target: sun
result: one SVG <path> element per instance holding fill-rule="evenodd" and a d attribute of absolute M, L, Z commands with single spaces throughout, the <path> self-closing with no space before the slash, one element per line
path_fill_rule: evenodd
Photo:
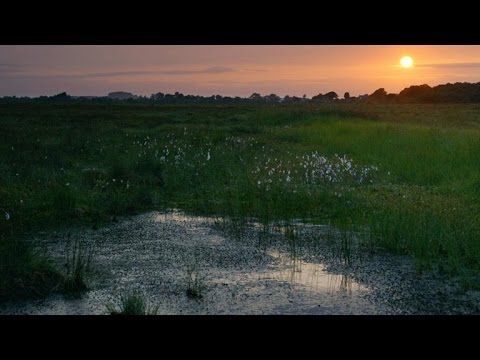
<path fill-rule="evenodd" d="M 405 56 L 400 59 L 400 65 L 404 68 L 411 68 L 413 65 L 413 61 L 412 57 L 409 56 Z"/>

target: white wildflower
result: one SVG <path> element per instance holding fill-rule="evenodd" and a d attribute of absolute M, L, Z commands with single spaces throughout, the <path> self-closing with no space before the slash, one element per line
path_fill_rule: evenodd
<path fill-rule="evenodd" d="M 10 214 L 9 213 L 5 211 L 5 219 L 8 221 L 10 218 Z"/>

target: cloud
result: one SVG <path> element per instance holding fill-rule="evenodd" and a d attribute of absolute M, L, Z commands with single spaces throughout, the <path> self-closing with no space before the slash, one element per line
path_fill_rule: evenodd
<path fill-rule="evenodd" d="M 468 62 L 464 63 L 443 63 L 417 64 L 416 67 L 422 67 L 443 68 L 480 68 L 480 62 Z"/>
<path fill-rule="evenodd" d="M 45 78 L 59 78 L 63 79 L 68 78 L 103 78 L 128 76 L 163 75 L 179 75 L 202 74 L 218 74 L 237 71 L 235 69 L 228 67 L 218 66 L 195 70 L 149 70 L 127 71 L 102 72 L 78 74 L 57 74 L 45 75 L 37 73 L 25 74 L 23 65 L 7 64 L 0 64 L 0 75 L 4 78 L 11 78 L 9 77 L 19 78 L 19 72 L 22 78 L 40 79 Z"/>
<path fill-rule="evenodd" d="M 110 77 L 144 75 L 155 75 L 159 74 L 168 75 L 177 75 L 200 74 L 216 74 L 230 72 L 234 72 L 235 70 L 228 67 L 217 66 L 198 70 L 177 70 L 137 71 L 130 71 L 108 72 L 95 73 L 75 75 L 69 75 L 72 77 L 80 77 L 84 78 L 97 77 Z"/>
<path fill-rule="evenodd" d="M 4 63 L 0 63 L 0 68 L 21 68 L 25 67 L 25 65 L 15 64 Z"/>
<path fill-rule="evenodd" d="M 236 71 L 233 68 L 218 66 L 214 67 L 212 67 L 200 70 L 174 70 L 162 71 L 159 73 L 170 75 L 175 75 L 194 74 L 216 74 L 221 73 L 232 72 Z"/>
<path fill-rule="evenodd" d="M 25 70 L 26 66 L 24 65 L 16 64 L 0 63 L 0 73 L 15 73 L 22 72 Z"/>
<path fill-rule="evenodd" d="M 157 74 L 160 72 L 156 71 L 120 71 L 116 72 L 102 72 L 96 73 L 78 74 L 62 75 L 58 75 L 56 76 L 63 77 L 86 78 L 105 77 L 110 77 L 140 75 L 150 75 Z"/>
<path fill-rule="evenodd" d="M 268 70 L 264 69 L 258 69 L 244 68 L 246 69 L 242 69 L 246 71 L 257 72 L 268 72 Z"/>

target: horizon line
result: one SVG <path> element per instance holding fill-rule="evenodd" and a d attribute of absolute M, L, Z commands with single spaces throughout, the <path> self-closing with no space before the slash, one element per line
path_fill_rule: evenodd
<path fill-rule="evenodd" d="M 281 98 L 290 97 L 296 97 L 303 98 L 304 95 L 291 95 L 287 94 L 283 96 L 278 95 L 273 92 L 262 94 L 261 92 L 253 91 L 249 96 L 235 95 L 223 95 L 218 93 L 209 95 L 204 95 L 188 93 L 183 93 L 179 91 L 169 92 L 158 91 L 154 93 L 146 94 L 137 94 L 133 92 L 124 90 L 114 90 L 116 91 L 111 91 L 104 95 L 77 95 L 69 94 L 68 91 L 64 91 L 58 92 L 52 95 L 47 95 L 43 94 L 39 95 L 4 95 L 0 97 L 1 98 L 9 97 L 30 98 L 49 97 L 59 95 L 65 93 L 69 96 L 81 98 L 82 97 L 99 98 L 108 97 L 112 93 L 127 93 L 137 97 L 145 97 L 149 98 L 151 96 L 159 93 L 174 95 L 176 92 L 185 96 L 206 97 L 218 96 L 236 98 L 247 98 L 256 93 L 262 96 L 276 95 Z M 467 84 L 480 84 L 480 82 L 457 82 L 452 83 L 450 82 L 438 84 L 433 86 L 425 83 L 412 85 L 406 87 L 397 93 L 389 93 L 384 87 L 379 87 L 372 92 L 355 95 L 349 94 L 351 97 L 369 95 L 373 94 L 376 90 L 383 89 L 389 94 L 398 95 L 402 91 L 411 87 L 418 86 L 422 86 L 426 85 L 432 88 L 444 85 Z M 323 95 L 333 91 L 331 90 L 324 93 L 319 93 L 310 97 L 306 96 L 305 98 L 310 99 L 314 96 L 322 94 Z M 343 93 L 350 93 L 348 90 Z M 341 94 L 336 94 L 340 97 Z"/>

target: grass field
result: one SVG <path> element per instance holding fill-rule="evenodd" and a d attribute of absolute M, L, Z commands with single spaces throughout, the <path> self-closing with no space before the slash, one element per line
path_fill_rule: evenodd
<path fill-rule="evenodd" d="M 79 226 L 99 227 L 116 216 L 175 207 L 194 213 L 227 216 L 241 221 L 254 217 L 265 223 L 281 220 L 303 219 L 348 228 L 362 228 L 364 244 L 415 257 L 419 269 L 434 268 L 463 277 L 469 286 L 478 286 L 478 270 L 480 263 L 480 156 L 480 105 L 354 105 L 350 104 L 275 106 L 185 106 L 56 104 L 0 104 L 0 298 L 41 295 L 58 284 L 62 276 L 49 260 L 34 250 L 29 241 L 36 233 Z"/>

